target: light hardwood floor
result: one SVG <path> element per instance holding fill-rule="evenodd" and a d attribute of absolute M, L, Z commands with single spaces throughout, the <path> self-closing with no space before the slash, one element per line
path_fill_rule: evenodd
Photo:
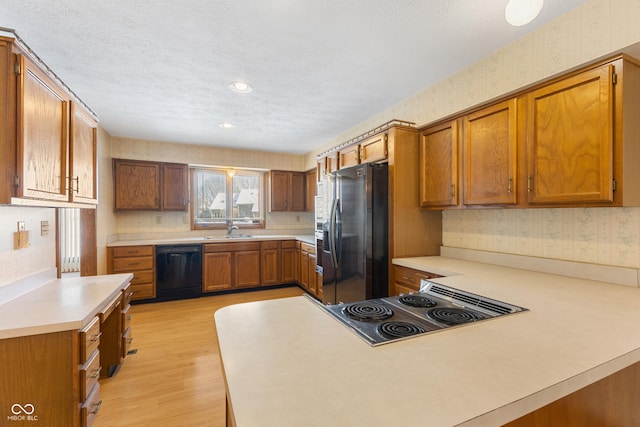
<path fill-rule="evenodd" d="M 130 349 L 137 349 L 137 353 L 127 356 L 120 370 L 113 377 L 100 381 L 100 396 L 103 402 L 93 427 L 143 427 L 147 426 L 180 427 L 223 427 L 225 423 L 225 393 L 214 321 L 214 312 L 224 306 L 245 302 L 297 296 L 303 294 L 302 290 L 296 287 L 213 296 L 195 299 L 136 305 L 132 306 L 132 334 L 134 340 Z"/>

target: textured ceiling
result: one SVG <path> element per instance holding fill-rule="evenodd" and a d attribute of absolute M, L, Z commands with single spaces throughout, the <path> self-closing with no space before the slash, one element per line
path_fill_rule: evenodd
<path fill-rule="evenodd" d="M 0 27 L 14 28 L 25 42 L 98 114 L 102 125 L 111 135 L 144 139 L 298 153 L 308 152 L 374 115 L 415 94 L 587 1 L 585 0 L 547 0 L 540 16 L 533 23 L 521 28 L 510 27 L 504 20 L 505 0 L 199 0 L 94 1 L 80 0 L 0 0 Z M 249 81 L 256 89 L 245 96 L 231 91 L 227 84 L 237 79 Z M 235 129 L 220 129 L 220 122 L 234 123 Z"/>

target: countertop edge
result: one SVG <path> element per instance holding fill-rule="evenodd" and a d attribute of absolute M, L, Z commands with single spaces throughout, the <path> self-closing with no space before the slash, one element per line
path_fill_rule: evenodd
<path fill-rule="evenodd" d="M 98 314 L 104 305 L 116 297 L 126 283 L 130 282 L 133 277 L 133 273 L 123 273 L 121 274 L 115 274 L 96 276 L 89 276 L 65 279 L 55 279 L 42 284 L 35 289 L 7 303 L 0 305 L 0 313 L 1 315 L 4 307 L 9 305 L 18 307 L 22 304 L 29 304 L 28 299 L 38 292 L 47 292 L 51 289 L 56 289 L 61 288 L 68 284 L 76 282 L 88 282 L 84 286 L 91 286 L 91 280 L 99 280 L 107 283 L 102 285 L 112 290 L 106 291 L 106 290 L 87 307 L 78 307 L 81 312 L 71 319 L 55 320 L 50 315 L 51 321 L 36 322 L 22 326 L 4 328 L 0 330 L 0 339 L 14 338 L 19 337 L 81 329 L 85 325 Z"/>

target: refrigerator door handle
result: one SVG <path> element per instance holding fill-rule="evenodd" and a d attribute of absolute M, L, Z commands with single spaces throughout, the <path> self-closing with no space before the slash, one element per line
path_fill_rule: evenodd
<path fill-rule="evenodd" d="M 336 222 L 337 218 L 338 199 L 334 199 L 332 204 L 330 217 L 329 230 L 329 250 L 331 254 L 331 259 L 333 267 L 337 269 L 338 267 L 338 259 L 336 249 L 337 226 Z"/>

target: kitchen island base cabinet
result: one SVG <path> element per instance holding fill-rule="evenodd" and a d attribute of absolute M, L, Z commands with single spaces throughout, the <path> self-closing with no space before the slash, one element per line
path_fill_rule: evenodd
<path fill-rule="evenodd" d="M 640 394 L 640 361 L 575 392 L 568 395 L 524 416 L 504 425 L 504 427 L 546 427 L 551 426 L 574 427 L 631 426 L 640 426 L 640 414 L 637 399 Z"/>

